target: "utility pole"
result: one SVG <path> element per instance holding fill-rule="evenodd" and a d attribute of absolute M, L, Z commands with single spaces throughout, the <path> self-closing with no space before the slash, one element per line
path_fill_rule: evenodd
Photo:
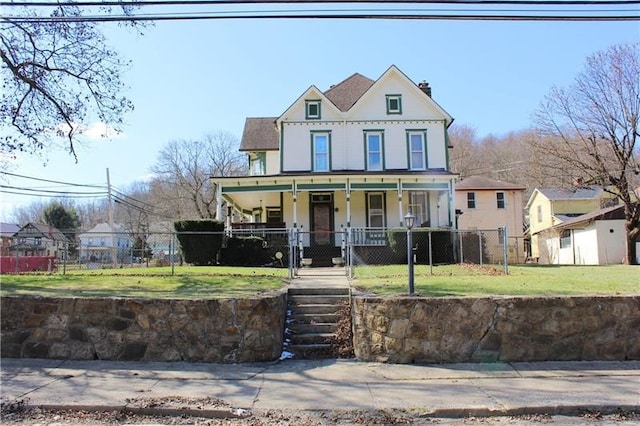
<path fill-rule="evenodd" d="M 113 217 L 113 209 L 112 192 L 111 188 L 110 179 L 109 168 L 107 168 L 106 171 L 108 191 L 108 207 L 109 225 L 111 232 L 111 250 L 112 262 L 117 269 L 118 264 L 116 248 L 114 236 L 115 236 L 114 230 Z"/>

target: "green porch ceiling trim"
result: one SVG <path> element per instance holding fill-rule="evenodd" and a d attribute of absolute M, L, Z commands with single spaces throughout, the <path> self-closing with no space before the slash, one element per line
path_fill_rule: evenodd
<path fill-rule="evenodd" d="M 292 191 L 292 184 L 281 184 L 279 185 L 255 185 L 249 186 L 227 187 L 222 187 L 222 194 L 228 193 L 249 192 L 265 192 L 270 191 L 274 192 L 283 191 Z"/>
<path fill-rule="evenodd" d="M 398 186 L 397 183 L 351 183 L 349 188 L 353 189 L 378 190 L 397 190 Z"/>
<path fill-rule="evenodd" d="M 402 183 L 402 190 L 411 189 L 427 189 L 448 190 L 450 186 L 446 183 Z"/>
<path fill-rule="evenodd" d="M 346 184 L 342 183 L 319 183 L 317 184 L 297 184 L 297 189 L 300 190 L 346 190 Z"/>

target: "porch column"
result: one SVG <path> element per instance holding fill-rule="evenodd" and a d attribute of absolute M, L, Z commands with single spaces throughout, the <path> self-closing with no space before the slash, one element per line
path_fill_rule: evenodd
<path fill-rule="evenodd" d="M 454 226 L 455 214 L 455 198 L 454 200 L 455 192 L 455 183 L 454 179 L 450 179 L 449 184 L 448 204 L 449 212 L 448 211 L 449 219 L 449 226 L 452 227 Z"/>
<path fill-rule="evenodd" d="M 403 221 L 404 216 L 403 207 L 402 184 L 401 180 L 398 180 L 398 190 L 399 210 L 399 225 L 400 227 L 404 226 Z"/>
<path fill-rule="evenodd" d="M 216 220 L 220 220 L 222 216 L 222 188 L 221 184 L 217 184 L 216 187 Z"/>
<path fill-rule="evenodd" d="M 346 186 L 346 205 L 347 210 L 346 212 L 347 228 L 348 230 L 351 226 L 351 210 L 350 197 L 351 193 L 350 188 L 350 181 L 351 180 L 347 179 Z"/>
<path fill-rule="evenodd" d="M 293 228 L 297 228 L 297 188 L 296 183 L 294 180 L 292 184 L 293 205 Z"/>

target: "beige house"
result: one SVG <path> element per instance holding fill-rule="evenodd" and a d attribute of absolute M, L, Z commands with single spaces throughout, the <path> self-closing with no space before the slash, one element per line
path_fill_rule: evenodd
<path fill-rule="evenodd" d="M 523 195 L 526 188 L 521 185 L 500 181 L 480 176 L 471 176 L 458 181 L 455 188 L 456 200 L 455 204 L 458 230 L 495 230 L 499 228 L 506 227 L 508 238 L 507 242 L 509 263 L 523 263 L 526 257 L 524 247 L 523 202 Z M 499 258 L 502 253 L 504 240 L 502 234 L 493 235 L 487 232 L 487 250 L 494 256 Z"/>
<path fill-rule="evenodd" d="M 525 207 L 529 225 L 528 232 L 531 242 L 531 257 L 542 263 L 550 263 L 552 260 L 545 244 L 541 244 L 540 234 L 544 231 L 582 215 L 596 211 L 616 204 L 616 198 L 599 187 L 591 188 L 561 189 L 548 188 L 544 189 L 535 188 Z"/>
<path fill-rule="evenodd" d="M 454 184 L 456 177 L 449 169 L 447 129 L 454 119 L 431 97 L 431 89 L 427 83 L 416 84 L 393 65 L 375 81 L 357 73 L 326 90 L 321 90 L 312 85 L 277 117 L 247 118 L 240 149 L 248 154 L 250 164 L 249 177 L 213 177 L 218 193 L 218 217 L 222 217 L 223 201 L 237 226 L 246 223 L 263 223 L 270 227 L 293 228 L 309 232 L 303 245 L 331 247 L 338 256 L 341 242 L 335 231 L 352 229 L 358 245 L 369 246 L 385 245 L 384 230 L 389 227 L 402 227 L 405 214 L 412 212 L 416 217 L 416 223 L 423 226 L 452 228 L 454 224 Z"/>

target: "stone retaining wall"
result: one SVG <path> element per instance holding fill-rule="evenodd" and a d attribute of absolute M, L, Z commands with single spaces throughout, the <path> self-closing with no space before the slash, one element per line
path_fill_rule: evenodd
<path fill-rule="evenodd" d="M 408 297 L 387 298 L 355 296 L 352 308 L 355 354 L 360 360 L 396 363 L 425 363 L 483 361 L 606 360 L 640 359 L 640 296 L 620 297 L 528 297 L 482 298 L 430 298 Z"/>
<path fill-rule="evenodd" d="M 280 357 L 282 348 L 286 299 L 286 292 L 274 295 L 244 299 L 184 300 L 105 298 L 69 298 L 1 297 L 1 357 L 17 357 L 89 360 L 93 359 L 112 360 L 231 362 L 271 361 Z"/>

